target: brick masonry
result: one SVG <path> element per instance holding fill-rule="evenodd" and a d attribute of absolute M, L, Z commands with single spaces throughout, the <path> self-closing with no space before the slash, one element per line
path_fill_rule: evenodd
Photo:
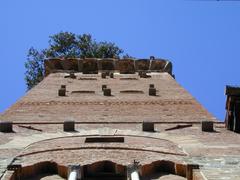
<path fill-rule="evenodd" d="M 107 77 L 103 80 L 100 74 L 89 74 L 75 73 L 77 79 L 64 78 L 68 73 L 56 73 L 48 75 L 42 82 L 31 90 L 22 98 L 0 116 L 0 121 L 13 121 L 13 133 L 0 133 L 0 169 L 1 177 L 8 179 L 11 173 L 5 169 L 11 162 L 22 164 L 26 176 L 40 162 L 50 161 L 58 164 L 58 174 L 65 179 L 67 166 L 73 164 L 80 164 L 84 166 L 107 160 L 126 167 L 135 160 L 139 161 L 142 166 L 143 175 L 149 176 L 149 172 L 153 172 L 154 166 L 163 167 L 164 162 L 173 175 L 167 179 L 181 178 L 185 180 L 187 164 L 197 164 L 201 167 L 193 173 L 194 178 L 218 179 L 222 178 L 235 179 L 239 178 L 240 150 L 240 139 L 238 134 L 225 129 L 224 124 L 221 123 L 203 107 L 182 87 L 167 73 L 162 73 L 148 73 L 149 78 L 141 78 L 137 74 L 124 74 L 114 73 L 114 78 Z M 99 137 L 102 136 L 119 136 L 124 137 L 124 143 L 85 143 L 85 137 Z M 65 120 L 75 121 L 75 132 L 63 132 L 63 124 Z M 206 132 L 202 131 L 201 123 L 203 120 L 212 121 L 214 126 L 214 132 Z M 142 132 L 142 121 L 154 122 L 154 132 Z M 153 84 L 157 91 L 155 96 L 148 96 L 149 84 Z M 66 85 L 66 96 L 58 96 L 58 90 L 62 84 Z M 103 84 L 110 88 L 112 96 L 104 96 L 102 90 Z"/>

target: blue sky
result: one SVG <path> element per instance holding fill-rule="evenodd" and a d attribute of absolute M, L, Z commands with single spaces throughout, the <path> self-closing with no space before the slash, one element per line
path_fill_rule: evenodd
<path fill-rule="evenodd" d="M 124 49 L 126 53 L 138 58 L 145 58 L 151 55 L 172 60 L 177 81 L 184 87 L 202 104 L 213 114 L 222 121 L 225 115 L 225 100 L 224 89 L 226 84 L 239 85 L 240 77 L 239 73 L 240 61 L 240 1 L 220 1 L 154 0 L 67 0 L 69 1 L 61 0 L 1 0 L 0 5 L 0 52 L 1 50 L 0 71 L 0 112 L 2 112 L 24 95 L 26 91 L 26 86 L 24 80 L 24 65 L 28 49 L 32 46 L 38 49 L 44 48 L 48 46 L 48 36 L 63 31 L 69 31 L 77 34 L 88 33 L 92 34 L 95 39 L 99 41 L 105 40 L 114 42 L 119 46 Z"/>

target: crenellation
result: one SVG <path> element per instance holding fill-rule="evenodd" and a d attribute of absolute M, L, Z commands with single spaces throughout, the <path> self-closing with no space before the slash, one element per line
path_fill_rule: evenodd
<path fill-rule="evenodd" d="M 46 75 L 50 74 L 51 73 L 62 71 L 66 71 L 81 72 L 84 74 L 95 74 L 98 72 L 118 72 L 122 74 L 132 74 L 136 72 L 167 72 L 172 75 L 172 64 L 170 61 L 161 59 L 114 59 L 109 58 L 103 59 L 92 58 L 78 59 L 80 58 L 62 59 L 54 58 L 52 59 L 46 59 L 44 63 L 46 71 L 45 70 Z"/>

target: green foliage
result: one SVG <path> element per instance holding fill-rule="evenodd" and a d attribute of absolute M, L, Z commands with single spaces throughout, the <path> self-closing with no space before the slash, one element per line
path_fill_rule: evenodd
<path fill-rule="evenodd" d="M 60 32 L 60 33 L 50 36 L 49 43 L 49 48 L 42 50 L 37 50 L 33 48 L 29 49 L 27 57 L 27 61 L 25 64 L 26 71 L 25 74 L 25 79 L 28 89 L 30 89 L 40 82 L 44 77 L 44 59 L 49 58 L 59 57 L 64 58 L 88 58 L 92 57 L 101 58 L 117 58 L 124 52 L 118 46 L 111 42 L 98 42 L 94 40 L 90 34 L 77 35 L 73 33 L 67 32 Z"/>
<path fill-rule="evenodd" d="M 83 34 L 83 35 L 76 36 L 78 37 L 78 47 L 81 53 L 80 52 L 80 56 L 81 58 L 88 57 L 94 57 L 96 54 L 97 46 L 99 45 L 95 42 L 96 41 L 92 39 L 91 35 L 87 34 Z"/>
<path fill-rule="evenodd" d="M 95 57 L 104 58 L 112 58 L 120 56 L 118 55 L 124 52 L 123 51 L 123 50 L 118 48 L 114 43 L 104 42 L 100 42 L 97 46 L 96 52 L 95 53 Z"/>
<path fill-rule="evenodd" d="M 45 50 L 39 51 L 33 48 L 30 48 L 27 57 L 27 61 L 25 64 L 26 71 L 25 74 L 25 78 L 26 84 L 28 89 L 32 89 L 31 88 L 42 80 L 44 76 L 44 68 Z"/>
<path fill-rule="evenodd" d="M 78 47 L 78 41 L 75 34 L 67 32 L 61 32 L 50 37 L 49 43 L 49 47 L 46 52 L 46 56 L 49 57 L 79 57 L 80 53 L 80 49 Z"/>

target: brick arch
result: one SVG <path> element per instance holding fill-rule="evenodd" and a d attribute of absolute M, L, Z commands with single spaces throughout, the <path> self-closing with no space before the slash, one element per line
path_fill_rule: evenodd
<path fill-rule="evenodd" d="M 126 179 L 127 173 L 127 166 L 123 165 L 107 160 L 102 160 L 104 161 L 99 161 L 84 165 L 81 170 L 83 173 L 83 178 L 86 179 L 91 178 L 96 179 L 100 178 L 109 177 L 115 178 L 121 180 Z M 15 170 L 11 177 L 11 180 L 14 180 L 19 178 L 24 179 L 34 177 L 41 174 L 55 174 L 60 176 L 63 178 L 67 178 L 68 174 L 68 167 L 57 163 L 52 161 L 42 161 L 44 162 L 39 162 L 32 165 L 27 166 L 23 166 L 20 171 Z M 149 164 L 145 164 L 141 166 L 139 170 L 141 176 L 145 178 L 158 173 L 167 173 L 183 177 L 187 177 L 187 164 L 180 164 L 176 162 L 168 160 L 158 160 L 160 161 L 155 161 Z"/>
<path fill-rule="evenodd" d="M 102 161 L 99 161 L 91 163 L 93 164 L 88 164 L 83 166 L 83 171 L 84 179 L 92 178 L 96 178 L 97 179 L 104 176 L 102 175 L 109 175 L 104 177 L 109 177 L 123 179 L 127 177 L 127 165 L 124 165 L 118 164 L 114 162 L 106 160 Z M 180 164 L 176 162 L 168 160 L 158 160 L 160 161 L 155 161 L 149 164 L 140 165 L 139 172 L 141 177 L 147 179 L 153 175 L 158 173 L 162 173 L 169 174 L 182 177 L 182 178 L 186 178 L 187 176 L 187 164 Z"/>
<path fill-rule="evenodd" d="M 187 166 L 188 165 L 175 162 L 168 160 L 158 160 L 160 161 L 155 161 L 149 164 L 146 164 L 141 167 L 141 175 L 144 176 L 149 176 L 153 174 L 163 172 L 180 176 L 185 177 L 186 177 L 187 167 Z"/>
<path fill-rule="evenodd" d="M 87 178 L 96 179 L 107 177 L 109 178 L 112 177 L 112 178 L 121 180 L 126 179 L 126 174 L 127 176 L 126 170 L 126 166 L 118 164 L 114 162 L 107 160 L 103 160 L 105 161 L 98 161 L 91 164 L 84 165 L 83 168 L 83 175 L 84 179 L 89 179 Z"/>
<path fill-rule="evenodd" d="M 57 162 L 49 161 L 43 161 L 30 165 L 21 167 L 21 169 L 19 170 L 15 170 L 11 177 L 11 180 L 14 180 L 19 178 L 20 176 L 20 179 L 24 179 L 34 177 L 41 174 L 55 174 L 60 176 L 63 178 L 67 178 L 68 172 L 68 167 L 55 163 Z"/>

